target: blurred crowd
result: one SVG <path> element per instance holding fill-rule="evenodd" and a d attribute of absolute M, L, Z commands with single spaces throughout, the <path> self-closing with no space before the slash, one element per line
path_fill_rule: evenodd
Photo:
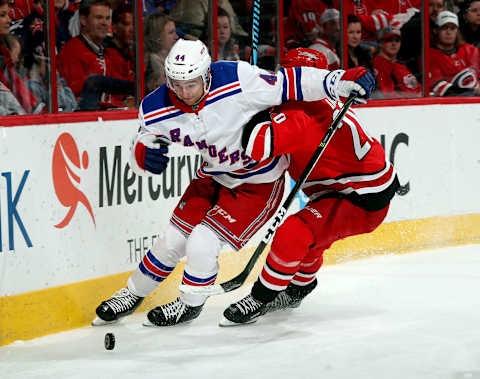
<path fill-rule="evenodd" d="M 430 71 L 425 79 L 422 62 L 422 25 L 421 0 L 344 0 L 342 7 L 346 14 L 347 44 L 348 52 L 343 53 L 340 44 L 340 0 L 283 0 L 283 20 L 276 20 L 278 0 L 262 0 L 258 60 L 260 66 L 274 71 L 278 36 L 277 27 L 278 21 L 282 22 L 285 51 L 300 46 L 319 50 L 325 55 L 330 69 L 364 66 L 374 74 L 377 83 L 374 97 L 390 99 L 421 96 L 423 80 L 428 78 L 425 92 L 432 96 L 479 96 L 480 1 L 458 0 L 428 0 L 430 27 Z M 131 0 L 54 0 L 57 97 L 59 112 L 85 110 L 126 109 L 135 107 L 137 91 L 135 85 L 135 24 Z M 46 20 L 47 0 L 0 0 L 0 115 L 47 113 L 49 86 L 49 59 Z M 211 40 L 208 30 L 209 0 L 143 0 L 143 22 L 145 95 L 165 83 L 164 60 L 177 38 Z M 251 60 L 251 29 L 253 0 L 218 0 L 217 19 L 218 60 Z M 343 57 L 349 59 L 342 65 Z"/>

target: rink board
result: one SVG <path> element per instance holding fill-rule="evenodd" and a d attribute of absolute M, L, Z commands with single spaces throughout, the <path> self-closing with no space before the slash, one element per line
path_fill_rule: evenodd
<path fill-rule="evenodd" d="M 166 174 L 151 178 L 137 178 L 128 167 L 128 149 L 130 139 L 137 129 L 136 122 L 131 120 L 105 122 L 100 120 L 94 123 L 80 123 L 2 128 L 0 192 L 0 345 L 86 325 L 92 320 L 97 303 L 125 284 L 125 280 L 155 239 L 200 162 L 199 156 L 177 146 L 171 149 L 172 163 Z M 326 262 L 331 264 L 374 254 L 400 253 L 425 248 L 476 242 L 480 241 L 480 202 L 478 196 L 480 158 L 476 148 L 480 137 L 480 106 L 473 104 L 458 105 L 429 105 L 420 107 L 362 108 L 357 112 L 366 123 L 369 134 L 383 142 L 389 159 L 395 163 L 402 187 L 401 192 L 392 203 L 387 222 L 374 233 L 337 242 L 326 254 Z M 226 252 L 222 254 L 219 280 L 226 279 L 239 272 L 253 250 L 251 246 L 240 253 Z M 181 270 L 180 266 L 144 306 L 142 310 L 176 297 Z"/>

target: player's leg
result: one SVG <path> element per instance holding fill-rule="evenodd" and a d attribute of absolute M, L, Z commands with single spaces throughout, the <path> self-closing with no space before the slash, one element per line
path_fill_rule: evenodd
<path fill-rule="evenodd" d="M 104 301 L 97 307 L 96 312 L 99 319 L 94 320 L 93 325 L 102 324 L 102 321 L 110 322 L 115 321 L 134 312 L 140 305 L 145 297 L 149 295 L 173 270 L 180 259 L 184 256 L 186 239 L 180 231 L 170 224 L 168 224 L 159 236 L 154 245 L 145 255 L 137 268 L 128 279 L 126 287 L 119 290 L 110 298 Z"/>
<path fill-rule="evenodd" d="M 193 285 L 210 285 L 214 283 L 218 272 L 218 265 L 217 260 L 221 247 L 221 243 L 217 235 L 200 223 L 192 231 L 186 243 L 186 251 L 187 259 L 184 270 L 182 283 Z M 181 293 L 177 299 L 167 304 L 152 309 L 147 315 L 147 319 L 152 325 L 161 326 L 167 326 L 189 321 L 198 317 L 208 296 L 187 294 Z"/>
<path fill-rule="evenodd" d="M 303 298 L 313 290 L 312 285 L 316 286 L 316 274 L 323 264 L 323 254 L 334 242 L 348 237 L 372 232 L 382 223 L 388 212 L 389 206 L 377 211 L 368 211 L 356 205 L 345 199 L 327 198 L 311 203 L 297 214 L 309 225 L 314 237 L 315 243 L 310 247 L 309 252 L 302 261 L 297 272 L 292 279 L 285 292 L 293 298 Z M 327 222 L 318 222 L 319 217 Z"/>
<path fill-rule="evenodd" d="M 207 213 L 201 223 L 194 228 L 189 237 L 186 246 L 187 260 L 184 271 L 183 283 L 196 286 L 207 286 L 214 283 L 218 272 L 218 257 L 221 247 L 221 242 L 227 242 L 234 250 L 238 250 L 246 244 L 251 237 L 275 212 L 282 198 L 284 182 L 282 178 L 274 183 L 251 185 L 243 185 L 231 190 L 221 186 L 218 195 L 218 200 L 215 204 Z M 208 296 L 187 294 L 183 294 L 173 302 L 157 307 L 148 313 L 148 318 L 151 323 L 158 326 L 172 325 L 191 320 L 198 316 Z"/>
<path fill-rule="evenodd" d="M 243 323 L 255 321 L 258 316 L 277 309 L 298 306 L 303 298 L 313 291 L 317 284 L 315 276 L 323 262 L 323 252 L 330 247 L 333 242 L 351 236 L 371 232 L 381 224 L 387 213 L 388 207 L 376 212 L 367 211 L 355 205 L 344 199 L 328 198 L 311 203 L 295 215 L 289 217 L 277 231 L 264 267 L 258 279 L 253 286 L 251 294 L 238 302 L 231 305 L 224 313 L 225 318 L 234 323 Z M 250 308 L 256 308 L 245 313 L 242 301 L 250 304 Z"/>
<path fill-rule="evenodd" d="M 286 299 L 285 292 L 290 282 L 297 272 L 303 259 L 309 252 L 310 247 L 314 244 L 314 236 L 309 227 L 298 215 L 290 215 L 277 230 L 269 253 L 262 270 L 249 295 L 228 307 L 224 313 L 225 320 L 219 324 L 225 326 L 230 325 L 229 321 L 236 324 L 254 322 L 257 318 L 273 309 L 269 304 L 277 308 L 284 307 L 295 306 L 290 299 Z M 273 302 L 278 298 L 277 303 Z"/>
<path fill-rule="evenodd" d="M 145 255 L 137 268 L 128 279 L 126 287 L 120 290 L 110 298 L 101 303 L 96 309 L 97 317 L 92 324 L 96 325 L 115 321 L 134 312 L 145 298 L 173 271 L 180 259 L 184 257 L 186 253 L 187 238 L 192 230 L 194 225 L 198 224 L 212 204 L 210 200 L 214 192 L 213 182 L 209 180 L 193 180 L 186 190 L 175 210 L 170 223 L 166 225 L 153 247 Z"/>

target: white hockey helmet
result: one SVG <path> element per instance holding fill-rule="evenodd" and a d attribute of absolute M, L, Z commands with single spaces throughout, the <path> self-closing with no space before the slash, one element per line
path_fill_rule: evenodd
<path fill-rule="evenodd" d="M 209 90 L 211 82 L 210 70 L 211 60 L 208 50 L 204 43 L 199 40 L 194 41 L 190 40 L 178 39 L 177 41 L 171 49 L 165 60 L 165 69 L 168 87 L 173 90 L 172 80 L 190 80 L 198 77 L 202 77 L 204 85 L 204 94 L 206 95 Z"/>

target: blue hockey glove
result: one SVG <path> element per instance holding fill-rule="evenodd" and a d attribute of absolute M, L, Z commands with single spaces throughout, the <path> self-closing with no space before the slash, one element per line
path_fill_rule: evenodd
<path fill-rule="evenodd" d="M 135 154 L 137 163 L 139 167 L 145 170 L 154 174 L 161 174 L 166 168 L 169 161 L 169 157 L 165 155 L 168 154 L 168 144 L 164 138 L 158 138 L 153 141 L 154 145 L 158 145 L 158 147 L 149 147 L 140 142 L 137 143 L 135 150 Z"/>

